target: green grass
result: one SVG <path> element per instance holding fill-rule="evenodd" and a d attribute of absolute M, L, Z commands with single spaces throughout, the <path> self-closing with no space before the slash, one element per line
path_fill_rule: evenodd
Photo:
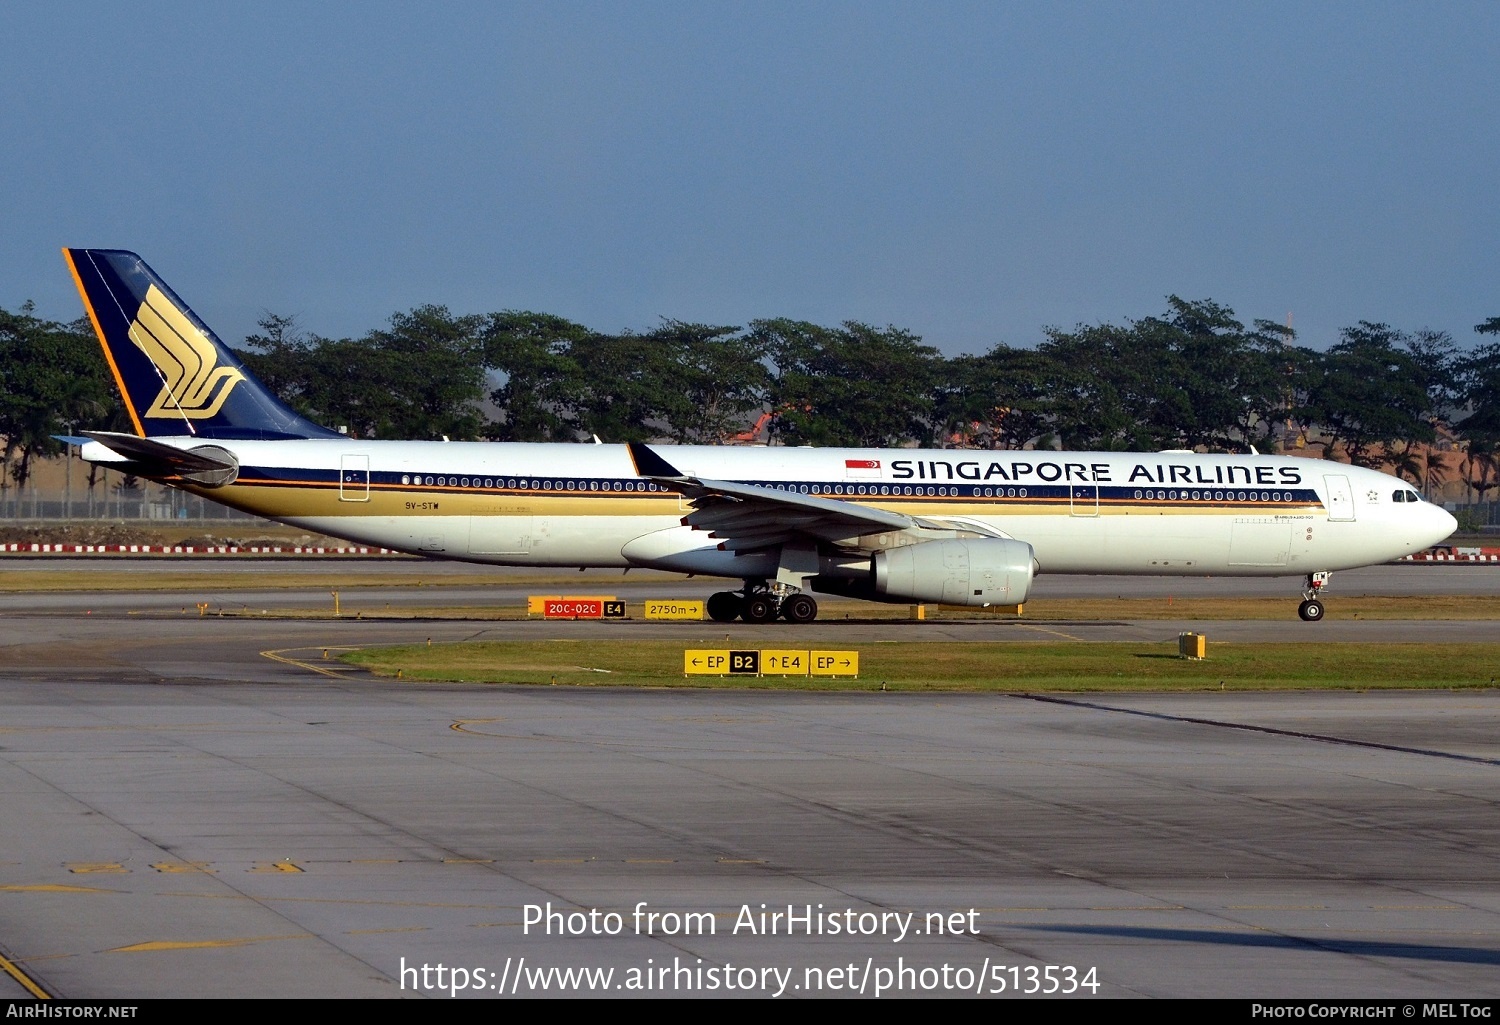
<path fill-rule="evenodd" d="M 1177 658 L 1176 644 L 1015 642 L 1009 643 L 887 642 L 837 646 L 860 651 L 859 680 L 791 677 L 683 677 L 683 649 L 701 645 L 654 641 L 548 641 L 397 646 L 365 649 L 342 657 L 382 675 L 416 681 L 593 686 L 717 687 L 802 690 L 987 691 L 1171 691 L 1329 689 L 1347 690 L 1483 688 L 1493 686 L 1500 675 L 1500 644 L 1238 644 L 1209 642 L 1207 660 L 1196 661 Z"/>

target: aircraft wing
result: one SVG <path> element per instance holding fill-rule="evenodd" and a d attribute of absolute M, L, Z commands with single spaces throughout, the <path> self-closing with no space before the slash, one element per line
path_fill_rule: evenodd
<path fill-rule="evenodd" d="M 643 443 L 630 443 L 628 447 L 638 475 L 689 498 L 694 508 L 683 520 L 683 524 L 708 532 L 710 537 L 721 539 L 720 549 L 743 552 L 801 541 L 838 541 L 883 531 L 900 531 L 924 525 L 918 518 L 840 500 L 806 495 L 767 487 L 708 479 L 684 474 Z"/>

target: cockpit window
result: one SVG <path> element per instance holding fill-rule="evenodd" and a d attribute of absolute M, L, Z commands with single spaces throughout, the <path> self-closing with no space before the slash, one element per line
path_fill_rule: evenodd
<path fill-rule="evenodd" d="M 1407 501 L 1406 494 L 1403 490 L 1398 490 L 1393 493 L 1393 501 L 1397 503 L 1403 503 Z"/>
<path fill-rule="evenodd" d="M 1408 491 L 1406 494 L 1406 500 L 1409 502 L 1419 502 L 1422 500 L 1420 494 L 1414 491 Z"/>

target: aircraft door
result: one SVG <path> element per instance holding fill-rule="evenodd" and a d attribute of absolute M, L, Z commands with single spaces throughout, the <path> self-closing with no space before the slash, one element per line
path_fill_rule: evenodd
<path fill-rule="evenodd" d="M 1328 500 L 1327 505 L 1329 521 L 1355 521 L 1355 510 L 1350 482 L 1346 475 L 1328 474 L 1323 477 Z"/>
<path fill-rule="evenodd" d="M 1079 517 L 1097 517 L 1099 513 L 1098 485 L 1093 483 L 1073 483 L 1070 488 L 1070 514 Z"/>
<path fill-rule="evenodd" d="M 341 459 L 339 494 L 341 501 L 354 502 L 368 502 L 370 498 L 369 489 L 370 473 L 368 455 L 344 454 Z"/>

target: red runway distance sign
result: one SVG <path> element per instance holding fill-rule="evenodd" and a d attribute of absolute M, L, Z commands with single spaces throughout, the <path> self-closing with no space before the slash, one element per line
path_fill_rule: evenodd
<path fill-rule="evenodd" d="M 603 619 L 605 602 L 601 599 L 580 598 L 546 599 L 543 609 L 544 618 L 589 619 Z"/>

